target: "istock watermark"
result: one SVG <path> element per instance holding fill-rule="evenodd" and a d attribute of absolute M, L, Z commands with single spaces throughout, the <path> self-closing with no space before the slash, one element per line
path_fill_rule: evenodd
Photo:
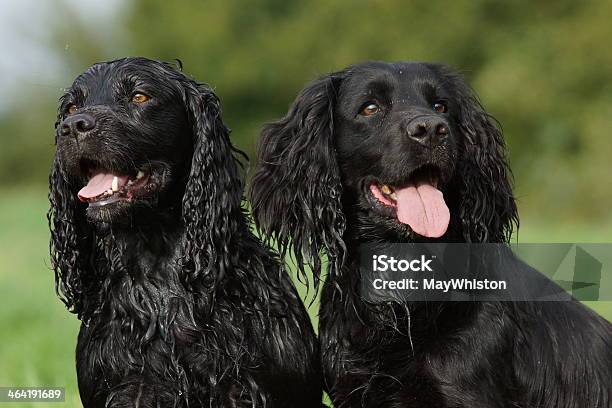
<path fill-rule="evenodd" d="M 420 259 L 396 259 L 392 256 L 382 255 L 373 255 L 373 271 L 377 271 L 384 272 L 388 270 L 393 271 L 412 271 L 416 272 L 421 271 L 432 271 L 430 264 L 433 260 L 433 258 L 427 259 L 425 255 L 421 255 Z"/>
<path fill-rule="evenodd" d="M 362 296 L 371 302 L 398 301 L 473 301 L 477 300 L 504 301 L 566 301 L 573 297 L 582 300 L 612 300 L 612 244 L 468 244 L 462 243 L 388 244 L 378 244 L 362 245 L 360 271 Z"/>

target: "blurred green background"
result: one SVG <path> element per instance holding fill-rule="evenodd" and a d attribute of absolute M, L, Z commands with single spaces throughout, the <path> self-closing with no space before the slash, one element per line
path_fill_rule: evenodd
<path fill-rule="evenodd" d="M 0 306 L 0 386 L 67 386 L 68 402 L 54 406 L 79 406 L 75 385 L 74 352 L 78 323 L 55 298 L 47 254 L 46 183 L 53 150 L 53 128 L 57 99 L 77 75 L 94 62 L 132 55 L 169 60 L 180 57 L 187 73 L 213 86 L 222 100 L 226 121 L 233 130 L 234 143 L 252 157 L 260 124 L 281 116 L 304 83 L 318 75 L 366 59 L 397 60 L 421 60 L 445 62 L 461 70 L 479 94 L 485 107 L 502 123 L 510 150 L 522 222 L 518 242 L 612 242 L 612 46 L 612 1 L 512 1 L 477 0 L 446 2 L 422 1 L 285 1 L 227 1 L 108 0 L 100 3 L 93 0 L 9 0 L 0 4 L 0 36 L 4 52 L 0 64 Z M 612 320 L 612 306 L 608 301 L 588 304 Z M 316 322 L 316 303 L 309 309 Z M 24 403 L 4 406 L 27 407 Z"/>

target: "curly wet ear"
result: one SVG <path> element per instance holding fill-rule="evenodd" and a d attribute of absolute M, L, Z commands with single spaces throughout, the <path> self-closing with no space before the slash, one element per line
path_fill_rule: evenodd
<path fill-rule="evenodd" d="M 182 202 L 182 218 L 185 228 L 185 236 L 183 248 L 183 259 L 187 282 L 202 278 L 204 284 L 209 287 L 221 279 L 231 264 L 232 244 L 236 239 L 233 233 L 238 229 L 237 221 L 243 218 L 236 213 L 241 212 L 242 186 L 238 163 L 234 156 L 235 150 L 229 141 L 229 130 L 222 121 L 220 103 L 216 95 L 207 87 L 186 79 L 183 84 L 185 104 L 193 132 L 193 151 L 190 172 Z"/>
<path fill-rule="evenodd" d="M 294 256 L 300 272 L 304 276 L 306 266 L 310 267 L 317 283 L 321 272 L 320 256 L 323 251 L 328 256 L 329 274 L 339 273 L 345 250 L 342 237 L 345 229 L 345 217 L 342 211 L 340 175 L 333 141 L 334 119 L 334 109 L 337 88 L 341 78 L 340 74 L 331 74 L 313 82 L 301 91 L 284 118 L 265 126 L 261 134 L 258 151 L 258 160 L 250 190 L 252 209 L 257 226 L 263 233 L 277 241 L 283 256 L 289 254 Z"/>
<path fill-rule="evenodd" d="M 55 274 L 56 292 L 71 312 L 76 313 L 81 320 L 88 314 L 88 297 L 84 294 L 89 291 L 88 284 L 93 284 L 94 280 L 88 278 L 89 271 L 87 265 L 92 255 L 92 248 L 94 240 L 93 232 L 86 227 L 85 211 L 79 205 L 76 195 L 70 188 L 68 181 L 63 177 L 57 156 L 54 160 L 52 169 L 49 179 L 49 194 L 50 208 L 47 215 L 49 226 L 51 231 L 50 248 L 51 265 Z"/>
<path fill-rule="evenodd" d="M 464 237 L 467 242 L 508 242 L 511 236 L 514 228 L 518 226 L 518 214 L 512 188 L 512 174 L 507 162 L 505 142 L 501 130 L 496 122 L 483 108 L 473 92 L 458 75 L 452 75 L 451 80 L 455 87 L 459 102 L 458 122 L 463 136 L 463 140 L 459 168 L 461 187 L 461 203 L 460 214 Z"/>

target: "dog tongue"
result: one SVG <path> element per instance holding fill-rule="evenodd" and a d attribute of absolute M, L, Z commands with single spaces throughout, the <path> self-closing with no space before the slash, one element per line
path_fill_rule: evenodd
<path fill-rule="evenodd" d="M 422 236 L 432 238 L 437 238 L 443 235 L 447 230 L 450 219 L 450 212 L 444 200 L 442 192 L 429 184 L 420 184 L 417 186 L 412 185 L 404 188 L 394 190 L 396 194 L 397 216 L 399 221 L 410 226 L 414 232 Z"/>
<path fill-rule="evenodd" d="M 98 196 L 102 194 L 106 191 L 112 188 L 112 184 L 114 177 L 117 177 L 117 186 L 120 190 L 128 181 L 128 176 L 121 176 L 110 173 L 98 173 L 91 178 L 86 186 L 85 186 L 78 192 L 78 196 L 81 201 L 87 201 L 87 200 Z"/>

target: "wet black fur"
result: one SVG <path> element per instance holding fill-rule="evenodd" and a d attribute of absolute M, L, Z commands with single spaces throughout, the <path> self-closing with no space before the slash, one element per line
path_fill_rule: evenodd
<path fill-rule="evenodd" d="M 440 242 L 507 242 L 518 219 L 502 132 L 460 76 L 445 66 L 434 64 L 368 62 L 321 77 L 302 89 L 284 118 L 265 126 L 261 135 L 258 161 L 250 191 L 255 220 L 262 232 L 278 241 L 284 255 L 294 255 L 302 268 L 309 266 L 317 279 L 323 268 L 319 255 L 327 257 L 328 274 L 323 287 L 320 316 L 320 340 L 326 387 L 337 407 L 609 407 L 612 402 L 612 325 L 577 302 L 463 302 L 459 303 L 425 302 L 374 307 L 359 297 L 358 244 L 369 242 L 405 242 L 426 240 L 411 233 L 410 228 L 375 208 L 367 195 L 367 181 L 375 177 L 392 185 L 404 183 L 412 170 L 428 162 L 440 167 L 443 193 L 451 214 L 450 227 Z M 406 135 L 405 128 L 419 115 L 428 115 L 449 125 L 449 134 L 427 150 Z M 359 111 L 373 100 L 381 106 L 381 113 L 367 118 L 359 115 Z M 439 99 L 447 104 L 449 113 L 435 113 L 433 106 Z"/>
<path fill-rule="evenodd" d="M 274 255 L 254 237 L 241 207 L 242 185 L 238 162 L 221 117 L 219 101 L 211 89 L 192 80 L 171 65 L 142 58 L 128 58 L 94 65 L 78 77 L 62 98 L 56 125 L 57 150 L 50 179 L 50 200 L 51 256 L 58 293 L 68 308 L 82 320 L 76 355 L 79 388 L 84 407 L 298 407 L 321 406 L 321 379 L 316 340 L 309 318 L 290 280 Z M 82 161 L 128 175 L 146 164 L 155 169 L 159 188 L 152 195 L 129 203 L 114 203 L 103 209 L 93 209 L 78 200 L 76 192 L 86 183 Z M 60 134 L 69 104 L 77 104 L 78 113 L 95 116 L 98 125 L 83 137 Z M 147 94 L 151 99 L 138 107 L 129 100 L 135 91 Z"/>

